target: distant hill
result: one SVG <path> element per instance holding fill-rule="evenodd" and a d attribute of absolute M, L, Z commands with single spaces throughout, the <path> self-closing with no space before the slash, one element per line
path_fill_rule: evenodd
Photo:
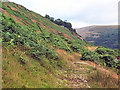
<path fill-rule="evenodd" d="M 98 46 L 102 46 L 107 47 L 113 49 L 118 49 L 118 26 L 116 25 L 109 25 L 107 26 L 91 26 L 80 28 L 78 28 L 76 29 L 78 34 L 79 34 L 87 40 L 87 41 L 92 43 Z"/>

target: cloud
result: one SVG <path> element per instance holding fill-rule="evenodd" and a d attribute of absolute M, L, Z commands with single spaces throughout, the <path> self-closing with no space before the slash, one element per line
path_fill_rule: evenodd
<path fill-rule="evenodd" d="M 74 27 L 80 26 L 80 27 L 85 25 L 102 24 L 111 24 L 116 23 L 117 25 L 118 17 L 117 19 L 118 15 L 117 9 L 118 7 L 118 0 L 9 0 L 15 2 L 24 6 L 31 10 L 32 10 L 44 16 L 46 14 L 47 14 L 53 17 L 57 18 L 61 18 L 62 20 L 66 20 L 71 21 Z"/>
<path fill-rule="evenodd" d="M 78 21 L 69 21 L 72 22 L 72 26 L 73 28 L 77 28 L 89 26 L 90 25 L 84 22 Z"/>

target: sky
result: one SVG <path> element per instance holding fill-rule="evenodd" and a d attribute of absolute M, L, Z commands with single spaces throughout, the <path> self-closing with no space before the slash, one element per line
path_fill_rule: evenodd
<path fill-rule="evenodd" d="M 43 16 L 45 16 L 45 14 L 47 14 L 56 19 L 60 18 L 61 19 L 64 21 L 65 20 L 72 23 L 72 27 L 75 28 L 79 28 L 87 26 L 96 25 L 117 25 L 118 23 L 118 1 L 120 0 L 8 0 L 24 6 L 30 10 L 31 10 L 38 13 Z"/>

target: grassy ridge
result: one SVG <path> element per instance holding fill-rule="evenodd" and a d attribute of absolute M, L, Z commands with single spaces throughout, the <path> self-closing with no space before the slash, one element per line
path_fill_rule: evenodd
<path fill-rule="evenodd" d="M 49 20 L 36 13 L 35 13 L 32 11 L 30 11 L 19 5 L 14 3 L 3 3 L 2 8 L 7 12 L 11 15 L 9 16 L 13 15 L 16 16 L 17 19 L 15 20 L 19 19 L 17 20 L 25 24 L 25 25 L 29 25 L 28 24 L 32 27 L 36 27 L 35 28 L 37 27 L 36 22 L 38 24 L 45 29 L 49 30 L 51 32 L 57 33 L 55 31 L 58 31 L 64 34 L 66 34 L 70 37 L 74 39 L 76 38 L 71 34 L 67 28 L 64 28 L 57 25 L 53 23 Z M 10 9 L 12 8 L 15 8 L 16 7 L 15 11 L 14 9 Z M 53 30 L 54 29 L 54 32 Z"/>

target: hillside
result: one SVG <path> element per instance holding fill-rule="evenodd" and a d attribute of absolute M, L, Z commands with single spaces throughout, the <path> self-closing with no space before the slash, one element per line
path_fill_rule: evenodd
<path fill-rule="evenodd" d="M 70 31 L 68 28 L 62 27 L 52 22 L 48 19 L 34 12 L 29 10 L 23 6 L 20 5 L 12 2 L 3 2 L 2 4 L 2 8 L 0 8 L 2 16 L 2 37 L 0 41 L 2 41 L 2 87 L 5 88 L 103 88 L 101 87 L 108 88 L 118 88 L 119 84 L 118 83 L 118 76 L 120 72 L 119 70 L 120 66 L 119 67 L 120 63 L 119 61 L 113 61 L 119 56 L 119 52 L 118 50 L 114 50 L 103 47 L 98 47 L 88 43 L 78 35 Z"/>
<path fill-rule="evenodd" d="M 118 49 L 118 26 L 116 25 L 117 26 L 113 25 L 108 25 L 110 26 L 92 26 L 81 28 L 76 29 L 78 34 L 79 34 L 83 37 L 85 37 L 83 38 L 87 40 L 87 41 L 92 43 L 98 46 L 102 46 L 113 49 Z"/>

